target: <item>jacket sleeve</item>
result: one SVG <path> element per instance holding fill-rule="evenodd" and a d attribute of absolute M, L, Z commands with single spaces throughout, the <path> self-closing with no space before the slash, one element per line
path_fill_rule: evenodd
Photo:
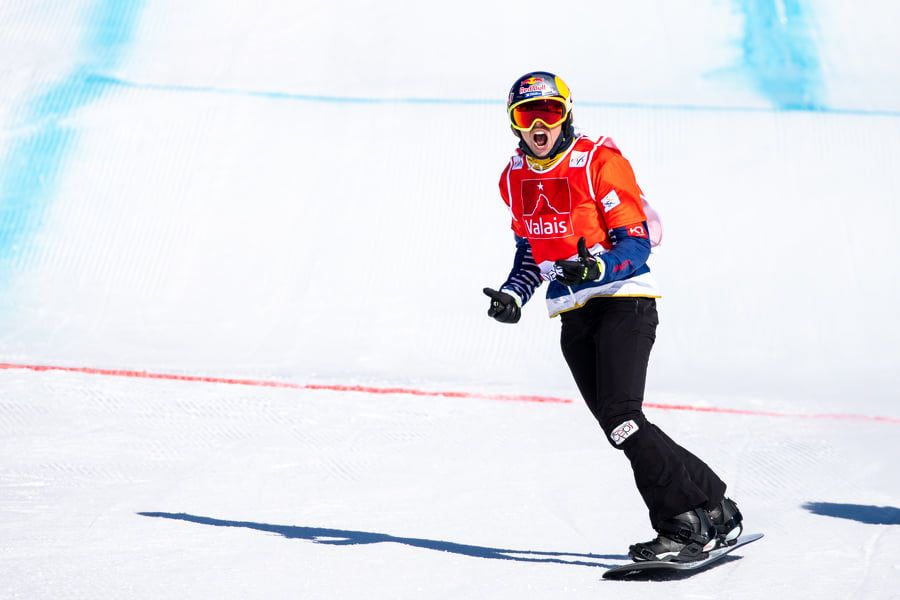
<path fill-rule="evenodd" d="M 647 233 L 647 224 L 644 222 L 636 226 L 615 228 L 609 233 L 614 248 L 596 258 L 603 261 L 605 268 L 601 283 L 607 283 L 628 278 L 645 265 L 651 252 L 651 243 Z"/>
<path fill-rule="evenodd" d="M 530 244 L 526 238 L 515 235 L 516 249 L 512 268 L 506 280 L 500 289 L 518 298 L 522 306 L 530 299 L 534 292 L 543 282 L 540 269 L 534 260 Z"/>

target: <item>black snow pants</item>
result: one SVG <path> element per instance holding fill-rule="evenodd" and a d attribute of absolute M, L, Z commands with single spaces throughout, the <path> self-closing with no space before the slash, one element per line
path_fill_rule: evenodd
<path fill-rule="evenodd" d="M 660 521 L 698 507 L 713 508 L 724 498 L 726 485 L 705 463 L 670 439 L 664 432 L 647 420 L 642 410 L 643 397 L 648 363 L 658 321 L 655 300 L 651 298 L 603 297 L 591 299 L 584 307 L 561 314 L 561 343 L 562 351 L 581 394 L 614 448 L 623 450 L 631 465 L 637 487 L 649 511 L 651 525 L 655 528 Z"/>

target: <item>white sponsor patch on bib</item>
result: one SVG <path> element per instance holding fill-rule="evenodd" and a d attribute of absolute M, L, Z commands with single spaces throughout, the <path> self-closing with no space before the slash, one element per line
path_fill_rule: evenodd
<path fill-rule="evenodd" d="M 634 420 L 628 420 L 614 429 L 610 435 L 610 437 L 617 446 L 622 444 L 626 439 L 640 429 Z"/>
<path fill-rule="evenodd" d="M 570 160 L 569 167 L 581 167 L 586 166 L 589 152 L 583 152 L 573 151 L 570 156 Z"/>
<path fill-rule="evenodd" d="M 512 162 L 511 169 L 514 170 L 520 169 L 524 166 L 524 161 L 522 157 L 517 155 L 512 157 Z"/>
<path fill-rule="evenodd" d="M 615 190 L 611 190 L 601 201 L 601 203 L 604 208 L 604 212 L 608 212 L 620 204 L 621 202 Z"/>

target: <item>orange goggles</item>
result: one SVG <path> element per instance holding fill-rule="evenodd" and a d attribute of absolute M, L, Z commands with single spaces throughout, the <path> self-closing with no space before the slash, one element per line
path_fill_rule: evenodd
<path fill-rule="evenodd" d="M 538 121 L 551 129 L 563 123 L 568 115 L 569 107 L 563 99 L 557 98 L 540 98 L 525 100 L 509 107 L 509 115 L 512 127 L 520 131 L 530 131 Z"/>

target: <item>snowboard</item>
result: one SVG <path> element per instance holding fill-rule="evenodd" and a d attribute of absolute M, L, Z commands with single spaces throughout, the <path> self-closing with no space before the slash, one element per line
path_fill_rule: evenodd
<path fill-rule="evenodd" d="M 682 576 L 687 576 L 694 572 L 700 571 L 720 560 L 733 551 L 764 537 L 763 533 L 755 533 L 741 536 L 734 545 L 723 547 L 710 551 L 707 558 L 691 562 L 649 561 L 631 563 L 610 568 L 603 575 L 603 579 L 617 580 L 663 578 L 676 578 Z"/>

